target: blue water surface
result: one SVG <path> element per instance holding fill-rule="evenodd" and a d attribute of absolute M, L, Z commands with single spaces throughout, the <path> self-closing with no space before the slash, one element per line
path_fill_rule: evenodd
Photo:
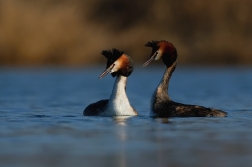
<path fill-rule="evenodd" d="M 115 79 L 109 75 L 101 79 L 97 79 L 104 69 L 100 67 L 84 68 L 80 69 L 62 68 L 0 68 L 0 166 L 23 167 L 58 166 L 62 167 L 75 166 L 114 166 L 118 167 L 135 166 L 155 167 L 172 166 L 217 167 L 227 166 L 231 167 L 242 166 L 251 166 L 252 162 L 252 77 L 252 68 L 191 67 L 178 66 L 172 77 L 169 90 L 169 94 L 174 101 L 190 104 L 194 104 L 221 109 L 228 112 L 228 116 L 223 118 L 177 118 L 155 119 L 149 117 L 149 104 L 152 93 L 161 79 L 164 69 L 163 67 L 136 68 L 128 80 L 127 91 L 130 102 L 139 111 L 139 116 L 133 117 L 86 117 L 82 115 L 84 108 L 89 104 L 99 100 L 109 98 Z"/>

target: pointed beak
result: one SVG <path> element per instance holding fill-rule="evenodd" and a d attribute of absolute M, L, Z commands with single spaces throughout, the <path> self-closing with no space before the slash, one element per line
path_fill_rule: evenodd
<path fill-rule="evenodd" d="M 156 54 L 152 54 L 154 55 L 150 57 L 150 59 L 145 62 L 142 66 L 143 67 L 147 66 L 149 64 L 154 60 L 155 60 L 156 56 L 157 56 L 157 52 L 154 53 Z"/>
<path fill-rule="evenodd" d="M 99 79 L 103 78 L 105 76 L 109 73 L 110 73 L 113 68 L 115 65 L 116 64 L 112 64 L 111 66 L 106 69 L 105 70 L 99 77 Z"/>

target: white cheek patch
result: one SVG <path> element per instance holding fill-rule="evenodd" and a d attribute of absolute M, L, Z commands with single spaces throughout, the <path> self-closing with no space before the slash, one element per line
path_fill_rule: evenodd
<path fill-rule="evenodd" d="M 116 72 L 120 69 L 120 65 L 119 61 L 116 61 L 112 64 L 115 66 L 111 69 L 110 73 Z"/>
<path fill-rule="evenodd" d="M 111 69 L 110 73 L 116 72 L 118 69 L 114 68 L 112 69 Z"/>
<path fill-rule="evenodd" d="M 161 58 L 162 52 L 160 51 L 155 52 L 157 53 L 156 58 L 155 56 L 155 60 L 159 60 Z"/>

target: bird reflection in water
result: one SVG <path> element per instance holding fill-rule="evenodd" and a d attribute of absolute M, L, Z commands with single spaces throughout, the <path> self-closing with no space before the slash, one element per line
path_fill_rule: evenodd
<path fill-rule="evenodd" d="M 114 116 L 113 118 L 117 125 L 126 126 L 127 124 L 127 119 L 131 118 L 133 116 Z"/>
<path fill-rule="evenodd" d="M 153 118 L 154 120 L 160 123 L 167 124 L 171 124 L 171 121 L 167 118 Z"/>
<path fill-rule="evenodd" d="M 120 143 L 120 147 L 118 149 L 118 153 L 117 151 L 116 156 L 118 156 L 117 161 L 117 166 L 120 167 L 124 167 L 128 166 L 126 158 L 127 153 L 126 152 L 126 143 L 128 139 L 127 128 L 127 119 L 131 118 L 133 116 L 116 116 L 112 118 L 114 119 L 114 120 L 118 126 L 116 128 L 116 136 Z"/>

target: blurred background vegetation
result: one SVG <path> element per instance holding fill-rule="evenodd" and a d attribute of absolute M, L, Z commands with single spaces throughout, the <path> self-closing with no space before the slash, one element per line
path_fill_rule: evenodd
<path fill-rule="evenodd" d="M 105 58 L 100 54 L 102 50 L 114 47 L 124 51 L 133 58 L 134 62 L 143 63 L 150 55 L 150 48 L 143 47 L 146 42 L 152 40 L 159 40 L 163 39 L 172 42 L 176 47 L 178 51 L 178 60 L 180 64 L 199 64 L 222 65 L 252 65 L 252 0 L 215 0 L 211 1 L 195 0 L 181 0 L 177 1 L 171 0 L 147 0 L 143 1 L 123 0 L 11 0 L 0 0 L 0 66 L 32 66 L 55 65 L 80 66 L 92 65 L 96 63 L 104 63 Z"/>

